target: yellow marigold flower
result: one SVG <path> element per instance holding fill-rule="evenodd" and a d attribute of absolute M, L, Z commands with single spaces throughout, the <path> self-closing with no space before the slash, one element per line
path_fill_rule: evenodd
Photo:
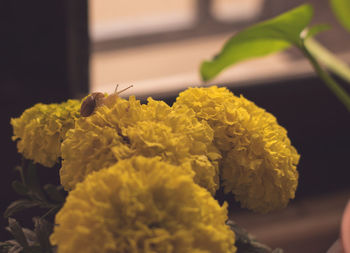
<path fill-rule="evenodd" d="M 12 139 L 17 140 L 17 147 L 19 152 L 26 158 L 34 161 L 48 167 L 52 167 L 61 155 L 61 143 L 65 136 L 67 131 L 74 126 L 74 121 L 79 115 L 80 101 L 76 100 L 67 100 L 69 101 L 59 104 L 48 104 L 48 105 L 39 103 L 24 111 L 22 115 L 18 118 L 12 118 L 11 123 L 13 127 L 14 135 Z"/>
<path fill-rule="evenodd" d="M 223 155 L 220 175 L 223 182 L 225 192 L 233 192 L 237 200 L 241 202 L 242 206 L 262 213 L 281 208 L 286 206 L 290 199 L 294 198 L 298 179 L 298 173 L 296 169 L 299 159 L 299 155 L 287 136 L 287 131 L 278 124 L 274 116 L 243 97 L 236 97 L 227 89 L 214 86 L 207 88 L 191 88 L 181 93 L 173 107 L 186 106 L 193 109 L 199 119 L 206 120 L 215 132 L 215 143 Z"/>
<path fill-rule="evenodd" d="M 142 105 L 133 96 L 128 100 L 117 98 L 114 103 L 96 108 L 95 113 L 88 117 L 82 118 L 76 121 L 75 128 L 69 131 L 65 140 L 62 145 L 62 155 L 63 161 L 60 173 L 62 185 L 68 190 L 73 189 L 76 183 L 80 182 L 90 173 L 110 166 L 120 160 L 126 159 L 136 155 L 151 157 L 159 156 L 163 160 L 176 165 L 193 166 L 193 170 L 198 172 L 195 177 L 196 182 L 214 194 L 218 187 L 218 161 L 221 157 L 219 152 L 213 144 L 213 131 L 207 123 L 198 121 L 193 111 L 185 107 L 175 111 L 162 101 L 156 101 L 150 98 L 147 104 Z"/>
<path fill-rule="evenodd" d="M 194 183 L 191 174 L 184 171 L 179 167 L 163 162 L 158 158 L 148 158 L 137 156 L 130 159 L 120 161 L 111 167 L 90 174 L 70 192 L 65 204 L 56 216 L 54 231 L 50 238 L 52 244 L 58 246 L 58 253 L 81 252 L 93 253 L 118 252 L 142 253 L 165 252 L 183 253 L 204 252 L 222 253 L 235 252 L 234 241 L 234 234 L 225 223 L 227 216 L 226 204 L 221 207 L 208 191 Z"/>

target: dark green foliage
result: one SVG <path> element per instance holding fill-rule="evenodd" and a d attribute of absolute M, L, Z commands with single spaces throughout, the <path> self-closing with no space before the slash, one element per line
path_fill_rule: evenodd
<path fill-rule="evenodd" d="M 28 253 L 53 253 L 57 249 L 50 244 L 49 237 L 52 232 L 53 227 L 50 223 L 43 219 L 35 217 L 33 218 L 34 226 L 34 231 L 26 228 L 22 228 L 20 224 L 14 219 L 10 218 L 8 220 L 9 225 L 7 229 L 12 235 L 14 238 L 14 240 L 9 240 L 4 242 L 0 242 L 0 252 L 21 253 L 19 252 Z"/>
<path fill-rule="evenodd" d="M 235 234 L 236 238 L 235 246 L 237 247 L 237 253 L 283 253 L 283 250 L 278 248 L 273 250 L 269 247 L 257 241 L 253 236 L 237 225 L 234 221 L 228 219 L 227 224 Z"/>
<path fill-rule="evenodd" d="M 65 193 L 62 186 L 55 186 L 51 184 L 47 184 L 42 188 L 39 182 L 37 173 L 37 169 L 35 165 L 28 161 L 24 161 L 22 165 L 15 168 L 21 175 L 21 181 L 17 180 L 12 182 L 12 186 L 15 192 L 25 198 L 23 198 L 15 201 L 10 204 L 4 213 L 4 218 L 9 218 L 17 213 L 30 208 L 38 207 L 44 209 L 48 209 L 44 217 L 50 214 L 54 214 L 61 208 L 64 203 L 65 199 Z"/>

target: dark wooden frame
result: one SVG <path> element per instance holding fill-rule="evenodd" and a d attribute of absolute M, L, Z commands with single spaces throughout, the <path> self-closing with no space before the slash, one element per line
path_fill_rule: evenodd
<path fill-rule="evenodd" d="M 13 170 L 14 166 L 20 164 L 20 157 L 17 153 L 16 144 L 11 140 L 12 130 L 10 123 L 10 118 L 20 116 L 23 111 L 37 103 L 46 103 L 61 102 L 70 98 L 79 97 L 89 92 L 89 49 L 87 0 L 54 0 L 50 1 L 40 0 L 30 1 L 6 0 L 1 2 L 0 15 L 0 28 L 1 32 L 0 51 L 0 80 L 2 96 L 0 100 L 1 127 L 0 136 L 0 149 L 2 153 L 0 176 L 0 213 L 3 214 L 5 208 L 10 202 L 19 198 L 11 188 L 11 181 L 18 178 L 18 174 Z M 42 170 L 45 181 L 57 182 L 58 170 Z M 0 241 L 9 235 L 3 229 L 7 221 L 0 218 Z M 27 225 L 32 225 L 29 217 Z"/>

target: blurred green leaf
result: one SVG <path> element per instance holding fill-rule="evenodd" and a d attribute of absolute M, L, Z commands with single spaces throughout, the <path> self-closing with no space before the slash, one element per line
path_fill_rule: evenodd
<path fill-rule="evenodd" d="M 0 242 L 0 253 L 8 253 L 9 251 L 13 246 L 10 242 Z"/>
<path fill-rule="evenodd" d="M 313 37 L 318 34 L 322 32 L 330 29 L 331 27 L 330 25 L 326 24 L 318 24 L 320 25 L 315 25 L 311 27 L 306 30 L 306 35 L 304 36 L 304 40 L 308 40 L 306 39 Z"/>
<path fill-rule="evenodd" d="M 23 253 L 47 253 L 43 251 L 42 251 L 41 247 L 38 245 L 34 245 L 32 246 L 31 246 L 24 250 Z"/>
<path fill-rule="evenodd" d="M 223 47 L 221 51 L 213 60 L 203 62 L 200 69 L 201 76 L 204 81 L 210 80 L 227 67 L 236 63 L 249 59 L 263 56 L 286 49 L 293 44 L 300 47 L 302 43 L 300 36 L 301 32 L 304 30 L 311 20 L 313 15 L 313 9 L 311 5 L 307 4 L 298 7 L 271 19 L 252 26 L 238 33 L 230 39 Z"/>
<path fill-rule="evenodd" d="M 29 246 L 26 238 L 23 231 L 21 226 L 20 225 L 15 219 L 11 218 L 8 219 L 10 233 L 11 233 L 16 240 L 23 248 L 27 248 Z"/>
<path fill-rule="evenodd" d="M 13 181 L 11 185 L 15 192 L 19 194 L 20 195 L 24 196 L 28 194 L 28 189 L 24 184 L 17 180 L 16 180 L 14 181 Z"/>
<path fill-rule="evenodd" d="M 38 179 L 37 170 L 36 166 L 31 162 L 30 161 L 25 171 L 25 177 L 27 185 L 28 189 L 29 187 L 30 194 L 33 199 L 36 199 L 42 201 L 47 201 L 46 197 L 41 187 Z"/>
<path fill-rule="evenodd" d="M 275 249 L 271 252 L 274 253 L 284 253 L 284 251 L 282 249 L 278 248 Z"/>
<path fill-rule="evenodd" d="M 231 229 L 235 234 L 235 245 L 237 248 L 237 253 L 283 253 L 283 249 L 276 249 L 272 250 L 270 247 L 259 242 L 255 239 L 255 237 L 250 234 L 245 230 L 237 225 L 233 220 L 228 220 L 226 223 Z"/>
<path fill-rule="evenodd" d="M 337 19 L 343 26 L 346 29 L 350 32 L 350 1 L 348 0 L 330 0 L 330 4 L 335 15 Z"/>
<path fill-rule="evenodd" d="M 31 200 L 23 199 L 12 202 L 9 206 L 8 206 L 4 213 L 4 217 L 7 218 L 18 212 L 22 211 L 23 210 L 37 206 L 40 204 Z"/>
<path fill-rule="evenodd" d="M 36 234 L 38 242 L 39 243 L 41 248 L 41 252 L 43 252 L 47 253 L 52 252 L 52 247 L 49 240 L 49 237 L 52 232 L 53 227 L 51 223 L 47 222 L 45 219 L 37 218 L 36 216 L 33 220 L 35 225 L 34 226 L 34 231 Z"/>
<path fill-rule="evenodd" d="M 42 188 L 39 182 L 37 171 L 37 168 L 31 161 L 25 160 L 22 161 L 22 166 L 17 166 L 15 170 L 19 171 L 21 176 L 22 182 L 18 180 L 13 181 L 12 184 L 13 189 L 19 194 L 28 198 L 26 199 L 22 199 L 12 202 L 5 211 L 4 216 L 9 217 L 15 214 L 15 213 L 23 211 L 30 208 L 37 207 L 43 209 L 47 209 L 47 212 L 42 216 L 55 215 L 59 211 L 63 204 L 65 200 L 66 192 L 64 191 L 62 186 L 55 186 L 51 184 L 46 185 Z"/>
<path fill-rule="evenodd" d="M 19 172 L 21 179 L 21 180 L 24 185 L 26 185 L 25 177 L 24 175 L 23 166 L 16 166 L 15 165 L 14 170 Z M 22 163 L 24 163 L 24 159 L 22 157 Z"/>
<path fill-rule="evenodd" d="M 48 253 L 57 252 L 57 247 L 53 247 L 50 243 L 49 238 L 53 230 L 53 224 L 52 224 L 44 219 L 36 217 L 33 218 L 34 226 L 34 231 L 30 229 L 26 228 L 22 228 L 21 226 L 14 218 L 8 218 L 9 226 L 5 228 L 13 235 L 13 239 L 8 240 L 4 242 L 0 242 L 0 252 L 6 252 L 21 253 L 19 252 L 28 253 Z"/>
<path fill-rule="evenodd" d="M 62 203 L 66 200 L 65 199 L 64 195 L 60 192 L 60 188 L 63 188 L 59 186 L 55 186 L 51 184 L 46 184 L 44 187 L 44 189 L 48 196 L 54 201 L 60 203 Z"/>

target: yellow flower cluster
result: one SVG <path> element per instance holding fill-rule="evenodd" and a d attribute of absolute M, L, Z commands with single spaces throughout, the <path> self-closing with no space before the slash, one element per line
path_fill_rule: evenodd
<path fill-rule="evenodd" d="M 241 202 L 242 206 L 260 212 L 266 212 L 284 207 L 294 196 L 297 185 L 298 175 L 296 168 L 299 159 L 299 155 L 288 139 L 286 130 L 278 124 L 274 116 L 242 97 L 236 97 L 227 89 L 214 86 L 207 88 L 191 88 L 181 93 L 172 107 L 160 101 L 149 98 L 147 104 L 142 104 L 132 96 L 127 100 L 112 95 L 105 105 L 96 107 L 95 111 L 90 117 L 79 117 L 80 101 L 70 100 L 64 103 L 47 105 L 38 104 L 24 112 L 21 117 L 10 120 L 14 130 L 13 140 L 17 140 L 18 151 L 28 158 L 49 167 L 54 165 L 59 157 L 63 158 L 62 167 L 60 171 L 61 183 L 67 190 L 71 190 L 89 174 L 111 166 L 120 161 L 139 155 L 146 157 L 157 157 L 190 173 L 195 172 L 194 181 L 213 194 L 219 188 L 219 175 L 226 193 L 231 191 L 237 200 Z"/>
<path fill-rule="evenodd" d="M 61 155 L 61 143 L 64 138 L 67 131 L 74 126 L 75 119 L 79 116 L 80 101 L 76 100 L 67 100 L 69 101 L 59 104 L 50 104 L 48 105 L 40 103 L 24 111 L 22 115 L 18 118 L 12 118 L 11 123 L 13 127 L 14 136 L 12 138 L 13 140 L 17 140 L 17 146 L 18 150 L 25 158 L 30 159 L 47 167 L 52 167 Z"/>
<path fill-rule="evenodd" d="M 225 223 L 227 218 L 226 203 L 222 208 L 212 196 L 218 188 L 220 179 L 225 192 L 232 192 L 242 206 L 263 213 L 284 207 L 295 194 L 298 178 L 296 167 L 300 157 L 291 143 L 284 128 L 278 124 L 275 117 L 243 97 L 236 97 L 227 89 L 214 86 L 207 88 L 191 88 L 181 93 L 172 107 L 162 102 L 149 98 L 146 104 L 142 104 L 133 96 L 126 100 L 113 95 L 105 98 L 89 117 L 80 117 L 80 101 L 70 99 L 66 103 L 46 105 L 38 104 L 24 112 L 20 118 L 11 119 L 14 131 L 13 140 L 17 140 L 18 151 L 28 158 L 51 168 L 61 156 L 63 165 L 60 171 L 61 184 L 70 192 L 65 204 L 56 217 L 57 226 L 50 239 L 53 244 L 58 245 L 58 252 L 80 252 L 83 247 L 85 252 L 198 252 L 236 252 L 233 233 Z"/>
<path fill-rule="evenodd" d="M 223 155 L 220 171 L 220 178 L 222 179 L 225 192 L 232 191 L 236 199 L 241 202 L 242 206 L 263 213 L 285 207 L 290 199 L 294 198 L 298 179 L 298 173 L 296 169 L 299 160 L 299 156 L 296 150 L 291 144 L 285 129 L 278 124 L 274 116 L 254 104 L 243 97 L 236 97 L 227 89 L 214 86 L 209 88 L 191 88 L 181 93 L 174 104 L 174 108 L 186 106 L 194 110 L 198 119 L 207 121 L 215 132 L 214 142 Z"/>
<path fill-rule="evenodd" d="M 193 111 L 186 107 L 175 110 L 163 102 L 149 98 L 147 104 L 142 105 L 133 96 L 128 99 L 116 98 L 114 102 L 96 108 L 95 113 L 88 117 L 83 117 L 77 120 L 74 128 L 68 131 L 67 136 L 62 145 L 62 166 L 60 173 L 62 185 L 68 190 L 73 189 L 77 183 L 83 181 L 85 177 L 93 171 L 97 171 L 110 166 L 121 160 L 137 155 L 149 157 L 159 157 L 163 160 L 175 165 L 180 165 L 186 170 L 193 170 L 197 173 L 194 178 L 195 182 L 209 190 L 213 195 L 218 188 L 218 162 L 221 157 L 220 153 L 213 144 L 214 132 L 206 122 L 200 122 Z"/>
<path fill-rule="evenodd" d="M 225 223 L 227 217 L 226 204 L 222 208 L 206 190 L 194 183 L 192 178 L 193 174 L 184 171 L 179 167 L 160 161 L 160 158 L 147 158 L 140 156 L 134 156 L 130 159 L 122 160 L 110 167 L 90 174 L 83 182 L 76 185 L 75 189 L 70 192 L 65 204 L 56 217 L 56 226 L 50 238 L 52 245 L 58 245 L 58 253 L 79 252 L 83 251 L 88 253 L 121 252 L 149 253 L 160 252 L 189 253 L 220 252 L 224 253 L 235 252 L 234 241 L 234 234 Z"/>

